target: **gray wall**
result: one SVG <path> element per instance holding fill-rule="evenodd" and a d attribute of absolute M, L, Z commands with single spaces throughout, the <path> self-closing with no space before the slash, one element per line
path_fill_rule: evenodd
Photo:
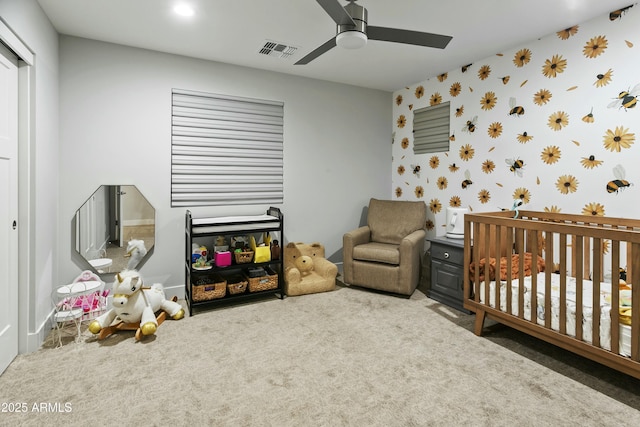
<path fill-rule="evenodd" d="M 57 224 L 58 203 L 58 37 L 53 27 L 35 0 L 0 0 L 0 17 L 34 54 L 34 63 L 30 71 L 30 91 L 26 99 L 28 112 L 27 117 L 20 117 L 29 121 L 27 134 L 19 149 L 19 239 L 20 243 L 19 298 L 19 352 L 35 351 L 48 331 L 48 319 L 52 310 L 51 295 L 53 288 L 59 284 L 57 242 L 59 236 Z"/>
<path fill-rule="evenodd" d="M 59 263 L 61 280 L 72 280 L 81 269 L 71 260 L 71 220 L 76 210 L 102 184 L 135 184 L 156 209 L 156 243 L 154 256 L 140 269 L 148 280 L 159 280 L 176 292 L 183 283 L 184 208 L 170 208 L 170 97 L 172 88 L 177 88 L 283 101 L 285 106 L 284 145 L 284 203 L 280 206 L 285 215 L 285 241 L 319 241 L 325 245 L 327 256 L 341 262 L 342 234 L 358 226 L 363 208 L 371 197 L 389 198 L 391 183 L 391 137 L 389 128 L 392 118 L 391 93 L 297 77 L 66 36 L 60 36 L 60 126 Z M 262 214 L 268 206 L 192 208 L 194 216 Z"/>

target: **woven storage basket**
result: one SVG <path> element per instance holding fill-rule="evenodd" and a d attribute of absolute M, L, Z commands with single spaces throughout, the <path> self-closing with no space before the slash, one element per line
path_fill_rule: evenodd
<path fill-rule="evenodd" d="M 227 283 L 225 279 L 217 275 L 209 275 L 203 276 L 195 280 L 192 286 L 193 294 L 192 299 L 197 302 L 201 301 L 205 301 L 222 298 L 226 295 Z"/>
<path fill-rule="evenodd" d="M 246 277 L 248 284 L 249 292 L 257 292 L 274 289 L 278 288 L 278 274 L 270 268 L 266 266 L 265 270 L 268 275 L 259 277 L 252 278 Z"/>
<path fill-rule="evenodd" d="M 234 252 L 235 260 L 237 264 L 242 264 L 249 263 L 253 260 L 254 252 L 252 251 L 247 251 L 245 252 Z"/>
<path fill-rule="evenodd" d="M 239 275 L 234 275 L 236 276 L 227 277 L 227 292 L 231 295 L 235 295 L 243 293 L 247 290 L 248 282 L 243 276 Z"/>

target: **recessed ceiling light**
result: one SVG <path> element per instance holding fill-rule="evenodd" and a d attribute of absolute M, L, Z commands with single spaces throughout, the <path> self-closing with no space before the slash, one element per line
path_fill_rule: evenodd
<path fill-rule="evenodd" d="M 176 5 L 174 8 L 174 12 L 179 15 L 184 16 L 193 16 L 194 12 L 193 8 L 189 5 L 184 3 L 183 3 Z"/>

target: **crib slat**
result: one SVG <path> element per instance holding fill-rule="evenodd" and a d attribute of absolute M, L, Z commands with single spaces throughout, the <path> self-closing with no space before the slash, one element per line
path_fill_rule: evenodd
<path fill-rule="evenodd" d="M 495 294 L 495 308 L 500 309 L 501 305 L 500 296 L 501 270 L 500 265 L 500 256 L 503 252 L 501 246 L 501 233 L 502 227 L 497 225 L 496 224 L 495 231 L 496 236 L 495 245 L 496 245 L 495 252 L 496 263 Z M 507 271 L 507 280 L 509 274 Z"/>
<path fill-rule="evenodd" d="M 575 280 L 576 278 L 576 315 L 575 319 L 576 329 L 576 338 L 581 341 L 583 340 L 583 285 L 582 287 L 583 279 L 583 262 L 584 258 L 583 243 L 583 237 L 574 235 L 573 238 L 573 257 L 576 267 L 575 271 L 576 273 Z"/>
<path fill-rule="evenodd" d="M 472 242 L 476 242 L 471 246 L 472 253 L 470 261 L 475 262 L 476 268 L 474 269 L 473 286 L 474 286 L 473 293 L 474 301 L 479 303 L 480 299 L 480 279 L 479 281 L 480 273 L 479 263 L 480 259 L 480 237 L 479 237 L 481 225 L 477 222 L 472 222 L 471 225 L 473 232 L 473 238 Z M 469 268 L 469 266 L 467 265 L 464 267 Z"/>
<path fill-rule="evenodd" d="M 537 297 L 538 293 L 537 272 L 537 264 L 535 261 L 535 256 L 537 256 L 537 232 L 531 232 L 527 234 L 531 237 L 528 239 L 529 247 L 528 253 L 529 251 L 532 255 L 531 276 L 531 321 L 537 324 L 538 312 L 538 304 Z M 520 255 L 521 261 L 521 269 L 524 269 L 524 258 L 525 254 L 524 253 Z"/>
<path fill-rule="evenodd" d="M 552 232 L 547 232 L 544 237 L 545 241 L 545 251 L 544 255 L 545 269 L 545 327 L 551 328 L 551 321 L 552 317 L 551 310 L 552 305 L 551 300 L 551 275 L 552 271 L 551 266 L 553 262 L 553 242 L 554 236 Z"/>
<path fill-rule="evenodd" d="M 588 255 L 591 251 L 591 239 L 587 238 L 585 239 L 584 240 L 584 253 L 585 255 L 583 259 L 583 277 L 587 278 L 591 278 L 591 261 L 589 256 Z"/>
<path fill-rule="evenodd" d="M 640 284 L 640 269 L 634 268 L 631 279 L 632 287 L 632 300 L 631 329 L 631 358 L 635 361 L 640 361 L 640 332 L 640 308 Z M 637 266 L 640 265 L 640 243 L 631 243 L 631 265 Z"/>
<path fill-rule="evenodd" d="M 593 345 L 599 347 L 601 346 L 600 341 L 600 325 L 601 319 L 600 296 L 601 264 L 600 260 L 601 252 L 601 247 L 602 243 L 600 238 L 593 238 L 593 267 L 592 282 L 593 286 L 592 293 L 592 306 L 593 310 L 592 328 Z"/>
<path fill-rule="evenodd" d="M 615 354 L 619 354 L 619 280 L 620 254 L 620 241 L 611 241 L 611 266 L 612 270 L 611 287 L 611 309 L 610 313 L 611 319 L 611 351 Z"/>
<path fill-rule="evenodd" d="M 491 225 L 486 224 L 484 228 L 484 237 L 485 235 L 484 244 L 484 259 L 485 257 L 484 272 L 485 284 L 484 289 L 485 293 L 484 300 L 490 304 L 490 265 L 491 249 L 490 245 L 491 241 L 490 235 Z"/>
<path fill-rule="evenodd" d="M 560 333 L 564 335 L 566 332 L 566 315 L 567 317 L 566 308 L 566 291 L 567 269 L 567 235 L 564 233 L 559 233 L 559 263 L 560 285 Z"/>
<path fill-rule="evenodd" d="M 514 238 L 514 230 L 512 227 L 508 227 L 506 233 L 506 241 L 511 243 L 511 250 L 507 251 L 506 256 L 507 280 L 506 298 L 507 298 L 506 307 L 507 313 L 513 313 L 512 300 L 512 288 L 511 284 L 513 279 L 512 274 L 512 253 Z"/>
<path fill-rule="evenodd" d="M 518 270 L 518 317 L 524 320 L 524 288 L 525 290 L 524 281 L 524 258 L 520 257 L 519 261 Z M 515 252 L 519 254 L 524 253 L 524 230 L 519 228 L 518 227 L 515 231 L 516 247 Z"/>
<path fill-rule="evenodd" d="M 631 256 L 631 248 L 629 248 L 629 249 L 627 252 L 627 266 L 626 264 L 627 272 L 627 278 L 632 277 L 633 277 L 633 259 Z"/>

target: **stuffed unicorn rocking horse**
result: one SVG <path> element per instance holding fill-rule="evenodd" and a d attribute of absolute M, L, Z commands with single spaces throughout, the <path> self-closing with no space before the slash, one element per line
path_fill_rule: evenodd
<path fill-rule="evenodd" d="M 140 340 L 140 334 L 145 336 L 155 334 L 157 328 L 164 320 L 167 314 L 174 320 L 178 320 L 184 317 L 185 312 L 181 305 L 175 302 L 176 298 L 172 301 L 166 299 L 162 285 L 157 283 L 148 287 L 144 286 L 142 277 L 137 270 L 125 270 L 115 276 L 112 291 L 113 295 L 112 308 L 94 320 L 87 329 L 94 334 L 98 334 L 101 339 L 120 329 L 137 330 L 135 339 Z M 164 311 L 157 318 L 155 313 L 160 310 Z M 112 325 L 117 318 L 122 322 Z"/>

